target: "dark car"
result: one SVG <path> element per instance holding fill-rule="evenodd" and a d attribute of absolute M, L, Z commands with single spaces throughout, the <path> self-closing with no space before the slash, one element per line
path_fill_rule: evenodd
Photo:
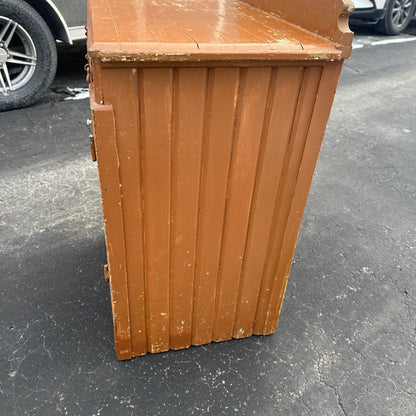
<path fill-rule="evenodd" d="M 371 22 L 376 24 L 376 28 L 380 33 L 388 35 L 396 35 L 405 30 L 414 15 L 416 6 L 416 0 L 354 0 L 355 6 L 355 10 L 350 18 L 364 21 Z"/>
<path fill-rule="evenodd" d="M 23 107 L 34 103 L 41 97 L 54 79 L 57 65 L 57 59 L 56 40 L 71 43 L 75 40 L 85 37 L 85 26 L 87 18 L 86 5 L 86 0 L 0 0 L 0 111 Z"/>

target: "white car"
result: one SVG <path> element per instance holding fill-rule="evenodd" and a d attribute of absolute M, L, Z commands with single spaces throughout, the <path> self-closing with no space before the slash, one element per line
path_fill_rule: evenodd
<path fill-rule="evenodd" d="M 416 6 L 416 0 L 354 0 L 355 6 L 355 10 L 350 18 L 357 19 L 376 23 L 376 27 L 379 32 L 388 35 L 396 35 L 405 30 L 414 15 Z"/>
<path fill-rule="evenodd" d="M 57 65 L 57 59 L 56 40 L 71 43 L 75 40 L 85 37 L 85 26 L 87 18 L 86 5 L 86 0 L 0 0 L 0 111 L 14 109 L 32 104 L 40 98 L 53 81 Z"/>

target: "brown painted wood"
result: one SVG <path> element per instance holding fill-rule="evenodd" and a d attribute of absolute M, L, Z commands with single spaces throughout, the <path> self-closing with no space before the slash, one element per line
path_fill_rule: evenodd
<path fill-rule="evenodd" d="M 233 68 L 217 68 L 209 70 L 209 78 L 205 120 L 205 127 L 199 209 L 200 207 L 197 249 L 196 271 L 195 276 L 192 345 L 199 345 L 211 342 L 214 319 L 215 301 L 223 231 L 227 189 L 233 145 L 233 138 L 237 99 L 240 80 L 240 70 Z"/>
<path fill-rule="evenodd" d="M 275 331 L 308 192 L 343 61 L 351 45 L 351 39 L 345 24 L 349 11 L 348 2 L 319 0 L 316 7 L 330 6 L 328 32 L 317 21 L 315 26 L 296 14 L 307 8 L 306 4 L 292 12 L 288 2 L 221 0 L 163 2 L 159 0 L 89 0 L 89 25 L 88 38 L 91 103 L 96 150 L 102 197 L 116 350 L 118 359 L 176 349 L 257 334 L 269 334 Z"/>
<path fill-rule="evenodd" d="M 119 166 L 120 183 L 119 187 L 121 203 L 123 213 L 124 233 L 124 240 L 126 256 L 127 280 L 128 289 L 130 324 L 132 329 L 131 334 L 131 346 L 133 355 L 141 355 L 147 353 L 145 315 L 145 302 L 143 244 L 143 238 L 139 238 L 143 235 L 143 210 L 141 204 L 140 142 L 139 143 L 140 120 L 137 116 L 139 112 L 139 98 L 137 93 L 131 96 L 128 106 L 124 106 L 125 97 L 130 94 L 132 86 L 138 87 L 138 70 L 128 68 L 122 69 L 116 68 L 102 72 L 102 81 L 106 87 L 104 93 L 107 99 L 113 103 Z"/>
<path fill-rule="evenodd" d="M 273 231 L 270 235 L 268 258 L 262 279 L 263 279 L 256 316 L 254 333 L 259 334 L 267 333 L 266 328 L 270 313 L 269 305 L 275 284 L 275 280 L 282 277 L 276 275 L 276 270 L 281 260 L 281 253 L 284 234 L 290 209 L 300 163 L 304 148 L 310 120 L 313 110 L 321 74 L 322 68 L 316 67 L 304 69 L 303 77 L 297 105 L 296 112 L 289 141 L 286 147 L 286 152 L 283 164 L 283 172 L 279 182 L 278 195 L 275 208 L 275 215 L 273 227 Z"/>
<path fill-rule="evenodd" d="M 91 107 L 96 144 L 97 159 L 103 206 L 104 225 L 107 251 L 107 256 L 109 263 L 109 279 L 113 319 L 115 344 L 118 360 L 128 359 L 132 357 L 130 329 L 130 315 L 128 311 L 128 293 L 124 231 L 125 225 L 123 219 L 123 215 L 120 190 L 120 181 L 119 162 L 116 139 L 115 123 L 112 105 L 98 106 L 93 103 Z"/>
<path fill-rule="evenodd" d="M 304 141 L 304 147 L 299 165 L 288 217 L 284 233 L 282 237 L 281 254 L 275 276 L 274 285 L 268 307 L 266 323 L 262 333 L 268 334 L 275 331 L 286 287 L 301 222 L 318 156 L 333 100 L 342 66 L 340 63 L 328 63 L 323 69 L 320 79 L 312 114 L 308 124 L 308 131 Z"/>
<path fill-rule="evenodd" d="M 181 69 L 174 69 L 174 102 L 173 119 L 172 168 L 171 245 L 170 308 L 170 325 L 171 349 L 177 349 L 190 347 L 192 338 L 192 322 L 195 266 L 196 260 L 196 247 L 198 232 L 199 201 L 201 170 L 201 157 L 203 142 L 205 113 L 206 109 L 206 96 L 208 73 L 207 69 Z"/>
<path fill-rule="evenodd" d="M 221 254 L 216 293 L 216 304 L 213 334 L 213 340 L 217 341 L 231 339 L 240 277 L 246 243 L 248 223 L 250 212 L 258 158 L 271 75 L 271 68 L 250 68 L 242 70 L 238 99 L 236 124 L 234 132 L 234 145 L 232 163 L 228 186 Z"/>
<path fill-rule="evenodd" d="M 161 352 L 170 349 L 169 320 L 170 304 L 169 300 L 170 286 L 169 288 L 171 265 L 171 207 L 172 137 L 173 69 L 141 69 L 140 74 L 140 106 L 141 128 L 142 164 L 143 187 L 142 192 L 144 211 L 145 280 L 146 284 L 146 313 L 148 337 L 148 347 L 150 352 Z"/>
<path fill-rule="evenodd" d="M 271 94 L 267 119 L 264 124 L 262 150 L 259 160 L 256 176 L 256 184 L 252 207 L 243 268 L 241 276 L 240 288 L 234 331 L 234 337 L 239 338 L 249 336 L 253 333 L 254 320 L 256 313 L 264 266 L 271 259 L 267 252 L 269 235 L 274 232 L 273 226 L 273 216 L 279 189 L 278 185 L 282 174 L 284 158 L 291 133 L 303 72 L 303 67 L 285 67 L 274 69 L 271 87 Z"/>
<path fill-rule="evenodd" d="M 291 22 L 311 32 L 319 35 L 336 43 L 338 48 L 343 52 L 343 58 L 350 57 L 353 34 L 349 29 L 348 22 L 349 17 L 354 9 L 354 4 L 352 0 L 337 0 L 333 1 L 321 0 L 315 0 L 310 4 L 302 0 L 242 0 L 262 10 L 271 12 L 286 20 Z"/>
<path fill-rule="evenodd" d="M 107 62 L 154 62 L 155 56 L 159 62 L 183 62 L 220 59 L 225 60 L 248 59 L 252 60 L 289 59 L 293 60 L 342 59 L 350 55 L 351 35 L 346 22 L 353 9 L 341 0 L 320 0 L 318 7 L 310 7 L 300 0 L 292 13 L 286 13 L 290 3 L 288 0 L 283 3 L 280 11 L 280 2 L 253 0 L 248 1 L 232 0 L 214 0 L 196 1 L 178 0 L 174 2 L 167 2 L 159 0 L 91 0 L 89 25 L 93 28 L 89 35 L 89 53 L 91 57 Z M 319 21 L 318 29 L 308 23 L 310 14 Z M 302 15 L 296 22 L 299 26 L 292 25 L 295 16 Z M 325 25 L 329 18 L 332 25 Z M 324 32 L 328 26 L 329 36 Z"/>

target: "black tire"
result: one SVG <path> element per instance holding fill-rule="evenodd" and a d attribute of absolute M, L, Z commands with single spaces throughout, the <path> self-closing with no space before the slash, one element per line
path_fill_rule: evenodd
<path fill-rule="evenodd" d="M 416 5 L 416 0 L 388 0 L 386 4 L 386 13 L 383 19 L 380 20 L 377 24 L 377 31 L 383 34 L 388 35 L 397 35 L 404 31 L 410 22 Z"/>
<path fill-rule="evenodd" d="M 57 53 L 55 41 L 48 26 L 39 14 L 29 5 L 21 0 L 0 0 L 0 18 L 3 23 L 10 19 L 14 23 L 19 25 L 13 36 L 18 38 L 11 40 L 19 42 L 21 38 L 27 35 L 31 38 L 27 43 L 35 47 L 36 59 L 30 68 L 35 67 L 27 81 L 23 80 L 24 84 L 19 86 L 16 82 L 16 88 L 10 92 L 6 90 L 0 85 L 1 89 L 0 94 L 0 111 L 9 110 L 31 105 L 40 99 L 52 82 L 56 73 L 57 61 Z M 17 67 L 18 65 L 6 61 L 7 66 Z M 1 68 L 2 78 L 7 76 Z M 4 57 L 4 49 L 0 48 Z M 18 73 L 19 69 L 18 67 L 14 72 Z M 5 95 L 5 90 L 8 95 Z"/>

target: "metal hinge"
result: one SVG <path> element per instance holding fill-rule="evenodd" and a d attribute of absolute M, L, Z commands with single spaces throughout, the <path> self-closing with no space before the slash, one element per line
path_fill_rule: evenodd
<path fill-rule="evenodd" d="M 84 58 L 88 61 L 87 62 L 84 67 L 84 68 L 86 72 L 86 80 L 88 83 L 92 83 L 93 81 L 93 77 L 91 65 L 91 60 L 88 55 L 87 53 Z"/>
<path fill-rule="evenodd" d="M 91 153 L 92 161 L 96 161 L 97 159 L 96 149 L 94 136 L 92 135 L 89 136 L 89 137 Z"/>

